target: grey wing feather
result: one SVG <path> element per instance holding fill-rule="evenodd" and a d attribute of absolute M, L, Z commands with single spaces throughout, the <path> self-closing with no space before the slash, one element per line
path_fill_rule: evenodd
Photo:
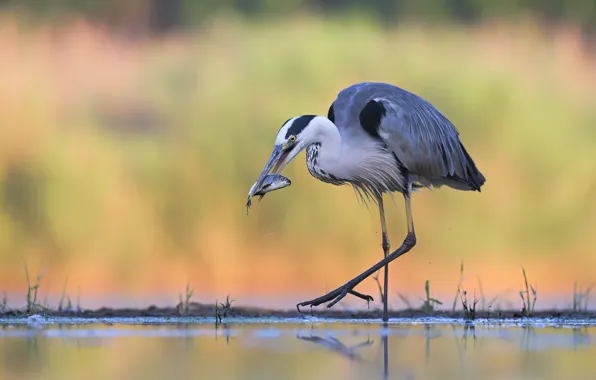
<path fill-rule="evenodd" d="M 336 101 L 343 111 L 344 123 L 338 123 L 338 129 L 342 124 L 344 130 L 355 123 L 347 123 L 346 120 L 358 120 L 358 113 L 372 100 L 382 104 L 383 114 L 377 129 L 378 136 L 394 153 L 397 158 L 415 180 L 426 186 L 437 186 L 445 185 L 462 190 L 479 190 L 486 180 L 480 172 L 460 141 L 458 131 L 450 121 L 430 103 L 417 95 L 395 86 L 383 83 L 367 82 L 349 87 L 340 92 Z"/>
<path fill-rule="evenodd" d="M 425 185 L 440 186 L 444 184 L 456 188 L 464 190 L 479 190 L 485 180 L 473 161 L 459 140 L 459 132 L 447 118 L 428 102 L 421 98 L 405 91 L 395 92 L 392 96 L 385 96 L 374 99 L 384 105 L 386 113 L 379 126 L 379 135 L 392 150 L 403 165 Z"/>

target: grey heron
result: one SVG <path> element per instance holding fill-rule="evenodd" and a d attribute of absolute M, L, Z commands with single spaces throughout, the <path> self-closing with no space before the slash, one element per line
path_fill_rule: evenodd
<path fill-rule="evenodd" d="M 379 210 L 384 258 L 362 273 L 335 289 L 317 298 L 299 303 L 296 308 L 327 303 L 330 308 L 349 293 L 371 302 L 372 297 L 356 292 L 353 288 L 384 266 L 383 322 L 388 320 L 388 264 L 409 251 L 415 246 L 416 240 L 411 205 L 411 194 L 415 189 L 447 186 L 457 190 L 480 191 L 485 179 L 459 139 L 459 133 L 452 123 L 431 103 L 413 93 L 391 84 L 375 82 L 362 82 L 350 86 L 340 91 L 328 110 L 327 116 L 307 115 L 296 116 L 284 122 L 277 134 L 271 155 L 255 185 L 258 189 L 270 172 L 278 175 L 302 150 L 306 149 L 306 163 L 310 174 L 321 181 L 335 185 L 351 185 L 363 200 L 376 203 Z M 405 201 L 405 211 L 408 231 L 403 243 L 390 254 L 390 244 L 386 226 L 383 193 L 401 192 Z"/>

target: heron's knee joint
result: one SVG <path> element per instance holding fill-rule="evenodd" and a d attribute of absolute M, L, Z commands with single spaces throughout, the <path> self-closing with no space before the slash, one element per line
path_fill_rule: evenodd
<path fill-rule="evenodd" d="M 416 238 L 415 234 L 413 232 L 409 232 L 405 240 L 406 244 L 410 247 L 414 247 L 416 244 L 417 239 Z"/>
<path fill-rule="evenodd" d="M 384 251 L 384 252 L 388 252 L 390 249 L 390 245 L 388 241 L 384 241 L 382 245 L 382 247 Z"/>
<path fill-rule="evenodd" d="M 382 237 L 382 247 L 385 252 L 388 252 L 390 248 L 390 242 L 388 237 L 387 234 L 384 233 Z"/>

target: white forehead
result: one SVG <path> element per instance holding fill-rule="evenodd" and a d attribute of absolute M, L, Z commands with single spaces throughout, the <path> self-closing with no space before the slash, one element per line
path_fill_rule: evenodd
<path fill-rule="evenodd" d="M 293 122 L 299 117 L 295 117 L 290 119 L 280 128 L 276 138 L 275 145 L 279 145 L 287 141 L 286 136 L 288 129 L 292 126 Z"/>

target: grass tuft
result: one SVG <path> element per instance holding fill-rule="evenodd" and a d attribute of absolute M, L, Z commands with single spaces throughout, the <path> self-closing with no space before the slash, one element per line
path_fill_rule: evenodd
<path fill-rule="evenodd" d="M 476 297 L 475 295 L 474 298 L 473 303 L 472 305 L 468 305 L 467 296 L 467 291 L 464 290 L 464 291 L 460 293 L 462 307 L 464 312 L 464 319 L 467 321 L 475 320 L 476 316 L 476 306 L 479 301 Z"/>
<path fill-rule="evenodd" d="M 442 302 L 430 296 L 430 284 L 429 280 L 426 280 L 425 285 L 426 300 L 423 299 L 424 302 L 422 306 L 422 310 L 425 312 L 433 312 L 435 309 L 435 305 L 442 305 Z"/>
<path fill-rule="evenodd" d="M 8 306 L 7 294 L 5 290 L 3 293 L 3 297 L 1 302 L 0 303 L 0 310 L 1 312 L 5 312 L 8 311 Z"/>
<path fill-rule="evenodd" d="M 525 268 L 522 267 L 522 271 L 524 279 L 525 286 L 525 290 L 520 290 L 519 294 L 522 300 L 523 306 L 521 313 L 522 315 L 527 317 L 531 316 L 534 312 L 535 305 L 537 298 L 537 292 L 534 286 L 528 283 L 528 281 L 526 273 Z M 532 302 L 530 299 L 530 291 L 531 291 L 533 298 Z"/>
<path fill-rule="evenodd" d="M 460 296 L 464 277 L 464 263 L 462 259 L 460 267 L 460 276 L 457 289 L 456 292 L 453 303 L 452 310 L 454 312 L 456 308 L 457 301 Z"/>
<path fill-rule="evenodd" d="M 406 306 L 407 309 L 409 310 L 413 309 L 412 305 L 408 297 L 404 295 L 403 294 L 398 292 L 397 294 L 398 296 Z"/>
<path fill-rule="evenodd" d="M 227 316 L 231 309 L 231 304 L 236 300 L 230 300 L 230 297 L 229 293 L 226 297 L 226 301 L 224 305 L 224 303 L 219 303 L 219 305 L 216 299 L 215 308 L 216 328 L 220 322 L 221 323 L 222 323 L 222 319 L 227 317 Z"/>
<path fill-rule="evenodd" d="M 479 275 L 477 278 L 480 294 L 481 310 L 484 311 L 486 307 L 486 299 L 483 288 L 482 281 Z"/>
<path fill-rule="evenodd" d="M 185 290 L 185 292 L 184 299 L 181 293 L 179 296 L 180 301 L 180 305 L 182 305 L 182 314 L 187 315 L 190 311 L 191 300 L 194 293 L 194 289 L 190 288 L 190 285 L 187 283 Z"/>
<path fill-rule="evenodd" d="M 588 311 L 589 299 L 592 288 L 596 285 L 593 284 L 586 288 L 583 292 L 578 289 L 577 281 L 575 281 L 574 284 L 573 298 L 572 309 L 574 312 L 583 311 Z M 582 304 L 583 301 L 583 306 Z"/>
<path fill-rule="evenodd" d="M 66 289 L 68 281 L 68 277 L 67 277 L 64 283 L 64 284 L 61 296 L 58 307 L 58 311 L 61 312 L 64 310 L 71 310 L 72 308 L 72 303 L 70 298 L 66 293 Z M 66 301 L 66 306 L 65 304 Z"/>
<path fill-rule="evenodd" d="M 43 277 L 45 273 L 43 272 L 39 274 L 36 278 L 35 284 L 31 284 L 29 273 L 25 263 L 24 266 L 28 288 L 26 298 L 26 313 L 31 314 L 39 312 L 44 310 L 45 308 L 44 306 L 38 303 L 37 299 L 40 282 Z"/>

